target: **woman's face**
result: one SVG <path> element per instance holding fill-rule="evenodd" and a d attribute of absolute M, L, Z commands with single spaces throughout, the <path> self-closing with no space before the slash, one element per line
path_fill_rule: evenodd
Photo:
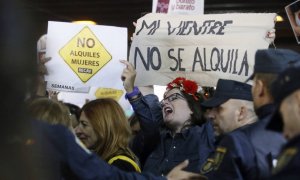
<path fill-rule="evenodd" d="M 98 140 L 98 138 L 96 134 L 92 125 L 89 120 L 86 116 L 84 112 L 82 112 L 80 118 L 79 123 L 75 129 L 75 132 L 77 136 L 88 149 L 93 149 L 93 148 Z"/>
<path fill-rule="evenodd" d="M 187 101 L 181 93 L 179 89 L 174 88 L 166 93 L 161 103 L 162 103 L 162 107 L 164 122 L 171 129 L 176 131 L 181 129 L 186 121 L 190 119 L 191 117 L 192 112 L 189 107 Z"/>

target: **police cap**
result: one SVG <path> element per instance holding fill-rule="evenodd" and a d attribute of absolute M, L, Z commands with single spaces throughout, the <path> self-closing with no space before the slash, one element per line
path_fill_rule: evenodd
<path fill-rule="evenodd" d="M 228 100 L 231 99 L 236 99 L 247 100 L 252 101 L 251 86 L 251 85 L 245 83 L 232 80 L 219 79 L 216 88 L 216 90 L 213 96 L 209 99 L 203 102 L 202 105 L 209 108 L 216 107 L 222 104 Z"/>
<path fill-rule="evenodd" d="M 283 71 L 274 82 L 272 85 L 272 89 L 271 92 L 274 98 L 275 104 L 277 107 L 276 111 L 274 113 L 271 118 L 270 122 L 267 127 L 267 128 L 272 130 L 281 132 L 283 128 L 283 123 L 281 115 L 279 111 L 280 105 L 284 99 L 300 88 L 300 64 L 299 62 Z"/>
<path fill-rule="evenodd" d="M 254 78 L 254 74 L 257 73 L 270 73 L 277 74 L 281 72 L 285 69 L 291 64 L 299 60 L 300 59 L 300 55 L 297 53 L 291 50 L 285 49 L 265 49 L 263 50 L 257 50 L 256 54 L 255 55 L 255 60 L 254 71 L 247 81 Z"/>

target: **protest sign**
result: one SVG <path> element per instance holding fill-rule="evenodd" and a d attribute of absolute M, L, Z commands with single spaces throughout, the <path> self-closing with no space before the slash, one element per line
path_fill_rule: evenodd
<path fill-rule="evenodd" d="M 300 44 L 300 0 L 298 0 L 286 6 L 285 9 L 287 15 L 291 26 L 295 36 L 297 43 Z"/>
<path fill-rule="evenodd" d="M 170 0 L 153 0 L 152 5 L 152 12 L 155 13 L 168 13 L 169 4 Z"/>
<path fill-rule="evenodd" d="M 63 91 L 58 94 L 58 99 L 61 101 L 69 103 L 75 104 L 80 107 L 82 107 L 85 103 L 94 99 L 103 98 L 111 98 L 117 101 L 122 107 L 124 111 L 128 117 L 132 114 L 133 111 L 129 102 L 124 97 L 125 93 L 126 93 L 123 89 L 103 88 L 94 87 L 90 87 L 89 92 L 90 93 L 79 93 L 63 92 Z"/>
<path fill-rule="evenodd" d="M 124 104 L 129 103 L 124 98 L 125 92 L 121 78 L 121 74 L 125 66 L 118 61 L 122 59 L 127 59 L 127 38 L 128 36 L 126 28 L 108 26 L 75 24 L 71 23 L 57 22 L 50 21 L 48 24 L 47 41 L 47 47 L 46 56 L 52 58 L 46 65 L 48 71 L 48 75 L 44 77 L 47 82 L 47 89 L 57 91 L 61 91 L 59 98 L 63 99 L 71 103 L 74 101 L 68 97 L 74 97 L 78 98 L 75 103 L 80 106 L 84 104 L 85 99 L 90 100 L 101 97 L 112 97 L 120 102 Z M 76 95 L 71 95 L 64 92 L 76 92 Z"/>
<path fill-rule="evenodd" d="M 170 0 L 169 4 L 168 13 L 169 14 L 184 14 L 197 15 L 204 14 L 204 0 Z"/>
<path fill-rule="evenodd" d="M 153 0 L 152 5 L 152 12 L 155 13 L 177 14 L 188 14 L 192 15 L 192 14 L 196 15 L 197 14 L 204 14 L 204 0 Z"/>
<path fill-rule="evenodd" d="M 268 48 L 269 43 L 266 39 L 266 35 L 268 31 L 274 28 L 274 23 L 275 13 L 261 13 L 257 14 L 251 13 L 236 13 L 232 14 L 191 15 L 148 14 L 138 20 L 130 51 L 129 61 L 136 67 L 137 73 L 136 86 L 159 85 L 165 85 L 175 78 L 180 76 L 195 80 L 200 86 L 215 86 L 218 79 L 221 78 L 242 81 L 246 80 L 253 72 L 254 56 L 257 49 L 264 49 Z"/>
<path fill-rule="evenodd" d="M 46 56 L 53 59 L 46 64 L 49 75 L 45 77 L 48 82 L 54 82 L 58 83 L 48 87 L 59 88 L 63 91 L 71 91 L 76 92 L 76 87 L 88 86 L 112 88 L 116 88 L 117 89 L 122 87 L 122 82 L 120 78 L 123 69 L 123 65 L 118 61 L 121 59 L 127 59 L 127 29 L 117 27 L 94 25 L 87 25 L 58 22 L 50 22 L 48 23 L 47 44 L 47 49 Z"/>

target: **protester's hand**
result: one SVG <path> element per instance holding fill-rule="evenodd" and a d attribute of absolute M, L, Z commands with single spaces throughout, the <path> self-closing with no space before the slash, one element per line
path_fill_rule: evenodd
<path fill-rule="evenodd" d="M 38 67 L 38 71 L 39 75 L 47 75 L 48 73 L 47 69 L 45 65 L 47 62 L 51 60 L 51 57 L 45 57 L 45 54 L 44 54 L 39 58 Z"/>
<path fill-rule="evenodd" d="M 207 180 L 207 177 L 206 177 L 202 175 L 185 171 L 183 169 L 187 167 L 189 162 L 187 161 L 189 160 L 186 160 L 184 161 L 175 167 L 168 173 L 167 178 L 169 180 L 186 180 L 190 179 L 195 180 Z"/>
<path fill-rule="evenodd" d="M 135 22 L 133 22 L 133 26 L 136 28 L 137 23 Z M 130 38 L 131 42 L 133 39 L 132 35 Z"/>
<path fill-rule="evenodd" d="M 268 31 L 265 38 L 268 43 L 270 44 L 274 42 L 276 36 L 275 31 L 277 30 L 274 29 L 272 29 Z"/>
<path fill-rule="evenodd" d="M 46 94 L 46 83 L 44 77 L 44 76 L 48 74 L 47 68 L 46 68 L 45 64 L 52 59 L 50 58 L 52 57 L 45 57 L 45 54 L 43 54 L 39 56 L 38 63 L 38 68 L 37 66 L 38 73 L 37 78 L 36 95 L 39 96 L 45 96 Z"/>
<path fill-rule="evenodd" d="M 127 93 L 131 93 L 132 92 L 134 88 L 134 84 L 136 76 L 136 72 L 134 66 L 132 64 L 125 60 L 121 60 L 119 61 L 125 65 L 125 69 L 124 67 L 121 77 L 121 78 L 123 82 L 124 89 L 125 89 Z"/>
<path fill-rule="evenodd" d="M 133 22 L 133 26 L 136 27 L 137 23 L 138 22 Z"/>
<path fill-rule="evenodd" d="M 57 101 L 58 101 L 58 96 L 59 92 L 57 91 L 48 90 L 48 95 L 49 99 L 51 99 Z"/>

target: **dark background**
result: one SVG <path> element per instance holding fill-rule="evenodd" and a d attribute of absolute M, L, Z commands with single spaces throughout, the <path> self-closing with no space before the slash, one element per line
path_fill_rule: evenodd
<path fill-rule="evenodd" d="M 46 33 L 47 29 L 47 21 L 59 21 L 68 22 L 76 20 L 94 20 L 97 24 L 106 25 L 119 26 L 128 28 L 129 38 L 134 31 L 134 28 L 132 22 L 136 21 L 144 12 L 151 12 L 152 6 L 152 0 L 23 0 L 24 6 L 26 10 L 34 14 L 36 26 L 35 36 L 37 40 L 41 35 Z M 249 1 L 243 0 L 205 0 L 205 8 L 204 10 L 205 14 L 231 13 L 236 12 L 274 12 L 280 15 L 284 18 L 284 22 L 277 22 L 275 27 L 276 31 L 276 35 L 275 44 L 277 48 L 289 48 L 300 52 L 300 45 L 297 44 L 292 30 L 285 12 L 284 7 L 296 0 L 253 0 Z"/>

